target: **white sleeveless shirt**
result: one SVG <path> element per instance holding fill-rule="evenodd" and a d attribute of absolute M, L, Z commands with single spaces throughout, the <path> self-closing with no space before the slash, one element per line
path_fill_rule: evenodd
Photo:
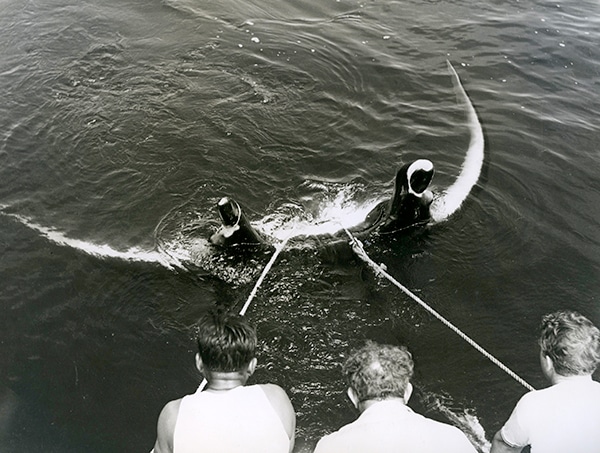
<path fill-rule="evenodd" d="M 174 432 L 174 453 L 289 453 L 289 439 L 283 424 L 260 385 L 237 387 L 231 390 L 219 392 L 196 391 L 194 394 L 185 396 L 181 402 Z"/>

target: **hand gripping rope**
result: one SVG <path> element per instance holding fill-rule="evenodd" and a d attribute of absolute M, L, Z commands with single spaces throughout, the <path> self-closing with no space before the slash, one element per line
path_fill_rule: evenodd
<path fill-rule="evenodd" d="M 473 347 L 510 376 L 530 391 L 535 390 L 532 386 L 492 355 L 463 332 L 417 296 L 397 281 L 390 275 L 379 265 L 372 261 L 365 251 L 361 242 L 357 239 L 345 228 L 344 229 L 350 239 L 350 243 L 354 252 L 374 270 L 376 274 L 386 278 L 416 302 L 424 308 L 431 314 L 452 330 Z"/>

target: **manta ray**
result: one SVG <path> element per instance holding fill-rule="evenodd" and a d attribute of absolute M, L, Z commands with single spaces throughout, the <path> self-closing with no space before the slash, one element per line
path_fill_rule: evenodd
<path fill-rule="evenodd" d="M 395 234 L 415 227 L 443 222 L 458 210 L 477 182 L 480 175 L 484 159 L 484 141 L 482 128 L 472 103 L 461 83 L 460 78 L 451 64 L 447 64 L 458 100 L 465 107 L 470 140 L 460 172 L 453 184 L 440 193 L 435 195 L 428 189 L 434 175 L 434 165 L 429 159 L 419 159 L 401 166 L 396 173 L 394 190 L 391 198 L 376 205 L 358 225 L 348 229 L 354 236 L 361 237 L 376 233 L 383 234 Z M 226 247 L 242 245 L 255 245 L 268 244 L 267 240 L 252 227 L 238 202 L 230 197 L 223 197 L 216 203 L 222 225 L 209 239 L 213 245 Z"/>

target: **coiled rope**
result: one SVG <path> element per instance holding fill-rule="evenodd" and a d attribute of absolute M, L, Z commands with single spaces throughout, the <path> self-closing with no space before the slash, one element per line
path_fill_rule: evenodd
<path fill-rule="evenodd" d="M 530 391 L 535 390 L 533 386 L 528 383 L 482 347 L 467 335 L 445 318 L 416 295 L 396 280 L 379 265 L 372 260 L 367 254 L 361 242 L 353 236 L 351 232 L 344 228 L 350 239 L 350 243 L 354 252 L 374 270 L 376 274 L 386 278 L 445 325 L 453 331 L 502 370 Z"/>

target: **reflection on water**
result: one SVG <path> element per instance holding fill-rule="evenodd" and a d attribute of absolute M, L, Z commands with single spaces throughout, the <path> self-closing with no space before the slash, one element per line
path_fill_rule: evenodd
<path fill-rule="evenodd" d="M 193 368 L 194 346 L 189 329 L 199 314 L 214 304 L 241 308 L 270 256 L 262 252 L 240 255 L 215 251 L 206 241 L 219 223 L 215 205 L 224 194 L 238 199 L 257 228 L 277 242 L 292 236 L 263 282 L 247 315 L 258 326 L 261 341 L 257 381 L 274 381 L 288 390 L 298 414 L 298 451 L 309 451 L 318 438 L 355 417 L 346 401 L 338 367 L 347 351 L 366 339 L 407 345 L 416 358 L 414 409 L 467 430 L 481 451 L 525 390 L 361 262 L 344 241 L 309 241 L 304 235 L 332 233 L 355 222 L 392 191 L 395 173 L 401 164 L 421 157 L 434 161 L 436 191 L 449 186 L 459 173 L 469 141 L 469 130 L 446 70 L 446 58 L 453 63 L 482 121 L 487 153 L 480 179 L 458 213 L 442 224 L 399 237 L 374 237 L 364 240 L 368 256 L 537 388 L 543 386 L 534 340 L 541 314 L 561 308 L 577 309 L 600 325 L 595 299 L 600 272 L 599 249 L 597 122 L 598 15 L 596 3 L 552 4 L 530 1 L 499 5 L 474 3 L 311 1 L 272 5 L 260 0 L 232 2 L 105 0 L 98 2 L 3 2 L 0 71 L 3 101 L 0 105 L 0 277 L 3 283 L 0 295 L 0 439 L 3 451 L 146 451 L 154 444 L 156 416 L 165 402 L 195 389 L 199 378 Z"/>

